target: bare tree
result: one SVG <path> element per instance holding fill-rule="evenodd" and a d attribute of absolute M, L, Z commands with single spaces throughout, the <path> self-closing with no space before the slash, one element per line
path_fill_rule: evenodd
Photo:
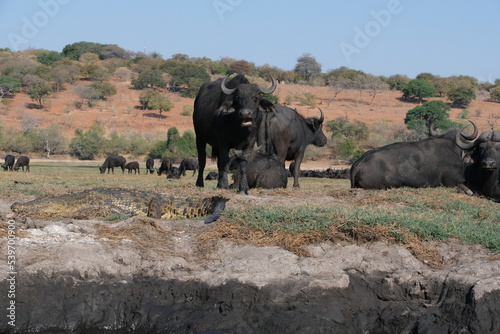
<path fill-rule="evenodd" d="M 364 79 L 364 88 L 369 91 L 369 93 L 372 97 L 370 104 L 370 105 L 374 103 L 373 102 L 377 94 L 382 92 L 388 90 L 388 85 L 380 79 L 380 77 L 372 75 L 367 75 Z"/>
<path fill-rule="evenodd" d="M 345 77 L 341 76 L 335 76 L 328 79 L 328 84 L 334 93 L 333 98 L 333 100 L 335 100 L 338 94 L 342 91 L 350 88 L 352 81 L 349 79 Z"/>

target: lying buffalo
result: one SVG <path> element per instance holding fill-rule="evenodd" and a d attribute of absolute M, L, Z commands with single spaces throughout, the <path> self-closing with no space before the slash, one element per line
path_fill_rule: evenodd
<path fill-rule="evenodd" d="M 388 145 L 366 152 L 352 165 L 350 173 L 351 179 L 351 188 L 381 189 L 403 187 L 436 187 L 440 186 L 451 187 L 458 186 L 466 192 L 471 194 L 470 190 L 464 186 L 464 165 L 462 159 L 462 150 L 456 143 L 455 137 L 460 129 L 450 129 L 446 133 L 428 138 L 415 142 L 401 142 Z M 473 123 L 475 136 L 477 132 L 477 128 Z"/>
<path fill-rule="evenodd" d="M 249 188 L 264 188 L 268 189 L 279 188 L 287 188 L 288 173 L 283 164 L 278 156 L 272 153 L 265 153 L 256 148 L 247 159 L 248 163 L 247 168 L 247 176 Z M 239 171 L 239 167 L 237 167 L 234 176 L 234 184 L 231 186 L 234 187 L 239 184 L 241 174 Z M 237 152 L 230 160 L 236 160 L 241 159 L 241 152 Z"/>
<path fill-rule="evenodd" d="M 459 131 L 456 136 L 456 142 L 459 147 L 464 150 L 471 150 L 470 156 L 472 163 L 468 164 L 465 170 L 466 185 L 475 193 L 489 198 L 500 203 L 500 131 L 485 131 L 479 137 L 473 141 L 464 143 L 464 139 L 468 139 Z"/>

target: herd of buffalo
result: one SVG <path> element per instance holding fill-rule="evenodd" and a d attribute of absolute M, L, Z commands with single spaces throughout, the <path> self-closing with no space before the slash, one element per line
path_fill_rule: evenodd
<path fill-rule="evenodd" d="M 212 157 L 217 159 L 217 172 L 210 172 L 205 179 L 217 179 L 217 188 L 233 188 L 248 195 L 250 188 L 286 188 L 289 175 L 293 177 L 293 187 L 299 187 L 299 176 L 350 178 L 352 188 L 381 189 L 404 187 L 457 187 L 469 195 L 476 194 L 500 202 L 500 131 L 485 131 L 478 136 L 477 126 L 472 122 L 473 134 L 465 135 L 465 128 L 449 130 L 442 134 L 436 133 L 431 123 L 429 138 L 414 142 L 399 142 L 368 151 L 355 161 L 349 170 L 335 170 L 301 172 L 300 167 L 307 146 L 311 144 L 320 147 L 328 143 L 322 128 L 324 113 L 319 109 L 319 117 L 303 117 L 295 110 L 266 99 L 265 95 L 273 92 L 277 85 L 273 77 L 271 87 L 265 89 L 251 83 L 242 75 L 237 75 L 230 80 L 223 78 L 204 84 L 200 89 L 194 103 L 193 122 L 196 135 L 197 159 L 183 159 L 177 168 L 171 158 L 162 159 L 159 168 L 155 169 L 153 158 L 146 160 L 146 173 L 166 174 L 168 178 L 178 178 L 189 170 L 193 170 L 193 177 L 198 170 L 196 186 L 204 187 L 203 175 L 207 159 L 206 144 L 212 147 Z M 99 168 L 101 173 L 113 171 L 115 167 L 141 174 L 138 161 L 128 162 L 121 156 L 109 156 Z M 21 155 L 14 164 L 14 155 L 6 155 L 3 170 L 29 170 L 29 158 Z M 228 175 L 232 171 L 234 181 L 233 185 L 228 185 Z M 288 172 L 285 168 L 285 161 L 293 161 Z"/>

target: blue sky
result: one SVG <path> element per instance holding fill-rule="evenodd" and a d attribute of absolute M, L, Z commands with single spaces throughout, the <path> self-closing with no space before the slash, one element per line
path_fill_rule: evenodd
<path fill-rule="evenodd" d="M 15 51 L 36 48 L 61 51 L 65 45 L 81 41 L 115 44 L 132 51 L 158 52 L 166 59 L 179 52 L 194 57 L 206 57 L 215 60 L 225 57 L 247 60 L 258 65 L 268 64 L 287 70 L 293 70 L 299 56 L 309 52 L 322 66 L 323 72 L 343 66 L 379 75 L 405 74 L 412 78 L 422 72 L 429 72 L 440 76 L 471 75 L 482 81 L 493 81 L 500 77 L 500 0 L 483 0 L 475 2 L 460 0 L 364 0 L 346 1 L 324 0 L 294 1 L 288 0 L 147 0 L 143 1 L 111 0 L 0 0 L 0 47 L 8 47 Z"/>

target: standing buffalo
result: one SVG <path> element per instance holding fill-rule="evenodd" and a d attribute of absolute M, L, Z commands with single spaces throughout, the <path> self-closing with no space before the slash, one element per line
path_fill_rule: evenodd
<path fill-rule="evenodd" d="M 464 186 L 464 165 L 462 159 L 462 151 L 456 143 L 455 136 L 459 129 L 450 129 L 446 133 L 428 138 L 415 142 L 403 142 L 390 144 L 367 152 L 360 157 L 351 167 L 351 188 L 382 189 L 404 187 L 436 187 L 440 186 L 451 187 L 458 186 L 470 195 L 471 191 Z M 477 129 L 475 124 L 473 137 L 477 135 Z"/>
<path fill-rule="evenodd" d="M 163 175 L 161 174 L 165 173 L 168 175 L 171 170 L 173 166 L 173 159 L 169 158 L 162 158 L 161 162 L 160 167 L 157 171 L 158 175 Z"/>
<path fill-rule="evenodd" d="M 5 171 L 9 170 L 10 172 L 11 170 L 12 172 L 15 160 L 15 159 L 14 155 L 7 154 L 5 158 L 5 163 L 1 166 L 4 170 Z"/>
<path fill-rule="evenodd" d="M 139 163 L 137 161 L 133 161 L 131 162 L 130 162 L 125 165 L 125 169 L 127 169 L 129 174 L 132 172 L 133 169 L 134 173 L 135 174 L 140 173 Z"/>
<path fill-rule="evenodd" d="M 186 174 L 186 170 L 193 170 L 193 172 L 192 176 L 193 176 L 197 173 L 196 172 L 198 169 L 199 164 L 197 159 L 183 159 L 181 162 L 179 167 L 181 176 L 185 176 Z"/>
<path fill-rule="evenodd" d="M 114 167 L 121 167 L 123 174 L 125 168 L 126 160 L 125 158 L 121 156 L 114 155 L 112 156 L 107 157 L 102 166 L 99 166 L 100 173 L 103 174 L 106 170 L 107 168 L 109 175 L 110 169 L 113 174 L 114 174 Z"/>
<path fill-rule="evenodd" d="M 30 170 L 30 169 L 29 165 L 30 161 L 29 157 L 25 156 L 20 156 L 17 160 L 13 168 L 16 171 L 18 171 L 21 167 L 23 172 L 25 171 L 24 167 L 26 167 L 26 172 L 29 172 Z"/>
<path fill-rule="evenodd" d="M 305 118 L 297 113 L 296 110 L 278 104 L 274 104 L 274 113 L 269 113 L 264 116 L 264 121 L 265 125 L 260 127 L 259 134 L 259 145 L 271 144 L 268 151 L 276 154 L 284 164 L 286 160 L 292 160 L 295 162 L 292 174 L 294 181 L 293 187 L 299 187 L 298 180 L 300 171 L 300 167 L 307 146 L 311 144 L 321 147 L 327 143 L 327 139 L 322 130 L 322 126 L 324 119 L 323 113 L 320 108 L 320 118 L 313 117 Z"/>
<path fill-rule="evenodd" d="M 464 139 L 473 140 L 464 136 L 461 131 L 456 134 L 456 143 L 461 149 L 468 150 L 472 150 L 471 156 L 472 163 L 468 165 L 465 170 L 466 185 L 472 189 L 475 193 L 489 198 L 500 203 L 500 131 L 484 131 L 475 141 L 464 143 Z"/>
<path fill-rule="evenodd" d="M 217 188 L 228 188 L 228 184 L 226 168 L 229 160 L 229 150 L 233 148 L 244 151 L 252 149 L 256 141 L 257 131 L 262 120 L 263 112 L 269 112 L 273 110 L 273 104 L 260 96 L 263 94 L 270 94 L 276 89 L 276 81 L 271 76 L 272 82 L 271 88 L 263 89 L 251 83 L 242 75 L 237 75 L 226 84 L 227 78 L 221 79 L 204 84 L 200 89 L 194 103 L 193 122 L 195 130 L 199 165 L 199 170 L 196 185 L 200 187 L 204 187 L 203 173 L 206 163 L 206 144 L 212 145 L 212 155 L 217 158 L 218 176 Z M 238 191 L 248 193 L 249 189 L 246 175 L 247 167 L 247 161 L 243 157 L 240 161 L 241 178 Z"/>
<path fill-rule="evenodd" d="M 154 169 L 154 159 L 150 157 L 146 160 L 146 175 L 149 171 L 149 173 L 153 174 L 155 170 Z"/>

